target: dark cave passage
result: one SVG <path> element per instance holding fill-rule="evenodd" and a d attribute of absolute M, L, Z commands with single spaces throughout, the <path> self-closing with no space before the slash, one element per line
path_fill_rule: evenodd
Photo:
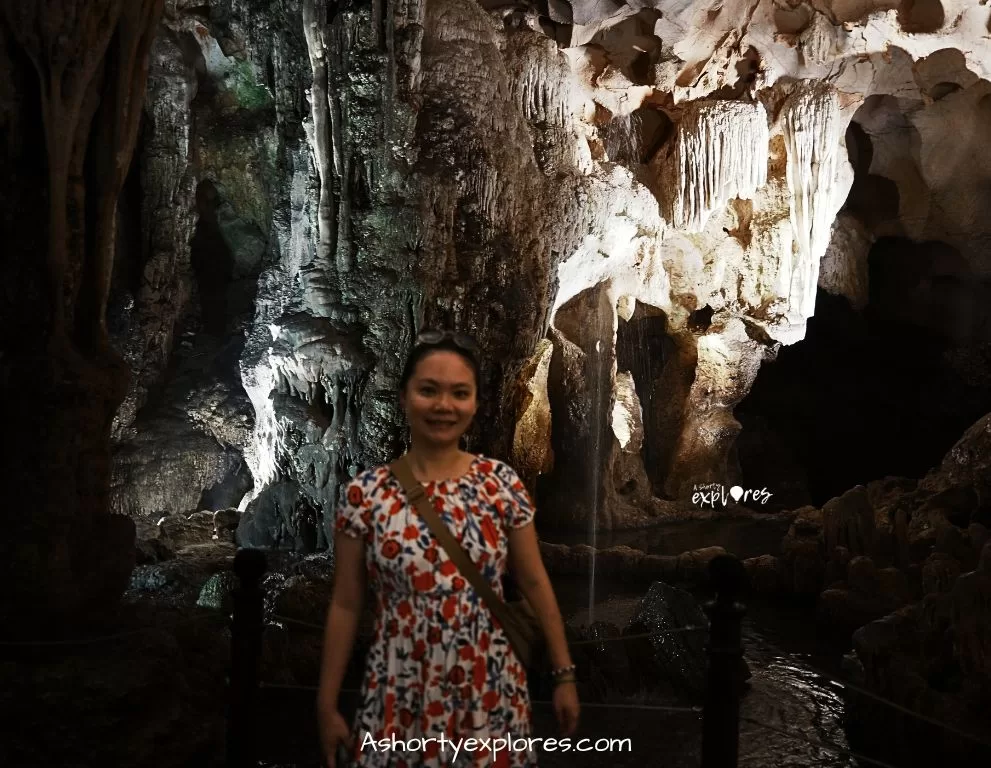
<path fill-rule="evenodd" d="M 220 201 L 218 190 L 210 181 L 204 181 L 198 186 L 196 197 L 199 218 L 195 234 L 191 241 L 191 262 L 195 276 L 200 308 L 200 317 L 204 331 L 213 335 L 220 336 L 224 334 L 228 321 L 228 301 L 227 290 L 232 279 L 234 260 L 230 247 L 223 238 L 220 228 L 217 211 Z"/>
<path fill-rule="evenodd" d="M 991 408 L 991 282 L 980 273 L 974 251 L 987 251 L 977 233 L 967 254 L 950 244 L 934 240 L 922 242 L 899 236 L 880 236 L 870 249 L 865 277 L 869 289 L 866 308 L 858 312 L 847 299 L 820 290 L 804 341 L 781 349 L 775 362 L 764 363 L 749 395 L 735 411 L 743 427 L 736 449 L 747 485 L 772 489 L 780 506 L 793 508 L 809 502 L 817 506 L 854 486 L 887 476 L 921 477 L 936 466 L 967 429 Z M 893 167 L 883 152 L 903 154 L 905 167 L 913 168 L 912 151 L 923 142 L 918 126 L 891 95 L 874 95 L 866 99 L 846 132 L 846 147 L 855 177 L 843 210 L 874 235 L 904 231 L 894 225 L 912 203 L 901 198 L 907 187 L 887 177 Z M 930 214 L 938 222 L 946 213 L 933 208 Z"/>
<path fill-rule="evenodd" d="M 820 291 L 805 340 L 780 350 L 777 361 L 763 365 L 750 394 L 735 412 L 744 427 L 738 446 L 741 467 L 749 485 L 777 490 L 780 502 L 793 506 L 809 502 L 817 506 L 851 488 L 889 475 L 919 478 L 938 464 L 964 431 L 991 408 L 991 353 L 986 324 L 972 295 L 985 289 L 962 275 L 948 275 L 946 264 L 958 264 L 945 244 L 883 238 L 876 243 L 870 255 L 871 303 L 859 314 L 846 299 Z"/>
<path fill-rule="evenodd" d="M 667 407 L 674 395 L 663 376 L 665 365 L 675 354 L 673 341 L 667 334 L 668 319 L 662 312 L 639 302 L 629 322 L 619 319 L 616 341 L 616 358 L 618 371 L 629 371 L 633 378 L 641 407 L 644 426 L 643 461 L 655 494 L 659 494 L 664 485 L 674 445 L 674 416 Z"/>

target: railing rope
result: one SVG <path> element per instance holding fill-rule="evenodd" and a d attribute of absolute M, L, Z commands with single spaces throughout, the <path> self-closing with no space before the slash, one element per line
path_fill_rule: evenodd
<path fill-rule="evenodd" d="M 703 727 L 701 768 L 737 768 L 739 744 L 739 702 L 741 685 L 742 643 L 742 619 L 746 609 L 737 599 L 744 589 L 746 575 L 743 565 L 736 557 L 721 554 L 709 562 L 709 575 L 717 597 L 704 606 L 710 622 L 708 647 L 709 664 L 703 713 Z"/>
<path fill-rule="evenodd" d="M 233 613 L 231 627 L 231 651 L 228 687 L 228 712 L 226 745 L 227 768 L 257 768 L 257 751 L 256 728 L 259 681 L 259 665 L 262 649 L 262 635 L 264 627 L 264 598 L 261 581 L 267 569 L 266 557 L 260 550 L 242 549 L 235 556 L 233 567 L 240 583 L 233 593 Z"/>

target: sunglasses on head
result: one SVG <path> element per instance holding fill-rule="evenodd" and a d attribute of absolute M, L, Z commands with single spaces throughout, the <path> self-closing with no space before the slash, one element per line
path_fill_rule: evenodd
<path fill-rule="evenodd" d="M 426 330 L 417 335 L 416 344 L 434 345 L 447 341 L 451 341 L 456 345 L 461 348 L 471 352 L 477 352 L 479 348 L 475 341 L 468 336 L 457 332 L 438 330 Z"/>

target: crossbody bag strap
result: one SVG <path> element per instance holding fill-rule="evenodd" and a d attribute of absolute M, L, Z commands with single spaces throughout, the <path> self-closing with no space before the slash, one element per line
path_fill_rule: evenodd
<path fill-rule="evenodd" d="M 390 465 L 390 469 L 402 485 L 410 501 L 427 524 L 434 536 L 461 573 L 475 589 L 504 628 L 512 625 L 509 608 L 479 571 L 468 555 L 433 509 L 423 487 L 416 479 L 405 455 Z"/>

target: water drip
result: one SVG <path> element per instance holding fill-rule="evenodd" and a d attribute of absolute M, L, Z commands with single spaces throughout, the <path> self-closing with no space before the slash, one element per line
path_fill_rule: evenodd
<path fill-rule="evenodd" d="M 608 404 L 604 408 L 603 400 L 605 368 L 602 341 L 596 340 L 592 357 L 593 396 L 590 415 L 590 425 L 592 441 L 590 484 L 589 492 L 591 497 L 589 520 L 589 543 L 591 547 L 589 577 L 589 620 L 594 621 L 595 607 L 596 552 L 597 548 L 597 530 L 602 494 L 602 425 L 606 423 Z"/>

